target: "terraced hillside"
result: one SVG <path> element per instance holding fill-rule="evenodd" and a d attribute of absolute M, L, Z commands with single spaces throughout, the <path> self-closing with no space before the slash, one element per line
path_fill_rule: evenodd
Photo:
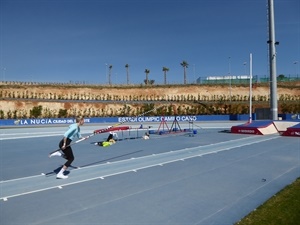
<path fill-rule="evenodd" d="M 166 107 L 162 113 L 169 114 L 216 114 L 239 113 L 245 113 L 249 112 L 249 86 L 232 86 L 231 88 L 227 85 L 210 86 L 198 85 L 173 85 L 151 86 L 116 86 L 112 87 L 106 86 L 73 85 L 61 84 L 38 84 L 32 83 L 28 84 L 11 82 L 7 83 L 0 83 L 0 118 L 26 118 L 39 116 L 44 117 L 57 117 L 76 116 L 81 115 L 90 117 L 95 116 L 110 116 L 135 115 L 141 112 L 151 104 L 164 104 L 172 107 Z M 279 112 L 285 112 L 296 113 L 300 111 L 300 83 L 287 86 L 283 85 L 278 85 Z M 258 107 L 268 107 L 269 103 L 269 86 L 257 86 L 252 87 L 253 110 Z M 34 110 L 40 110 L 40 114 L 34 114 Z"/>

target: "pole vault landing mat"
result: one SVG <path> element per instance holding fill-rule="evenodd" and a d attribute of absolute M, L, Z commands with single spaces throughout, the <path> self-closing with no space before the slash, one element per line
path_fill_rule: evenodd
<path fill-rule="evenodd" d="M 280 134 L 282 135 L 287 129 L 288 128 L 293 126 L 299 123 L 300 122 L 286 121 L 273 121 L 273 123 L 275 126 L 279 133 Z"/>
<path fill-rule="evenodd" d="M 300 137 L 300 123 L 297 124 L 291 127 L 288 127 L 286 131 L 284 132 L 283 132 L 282 136 L 289 136 L 296 137 Z"/>
<path fill-rule="evenodd" d="M 273 134 L 278 133 L 278 131 L 275 126 L 274 127 L 273 121 L 255 121 L 253 122 L 240 125 L 232 126 L 231 129 L 231 133 L 245 134 L 262 135 Z"/>

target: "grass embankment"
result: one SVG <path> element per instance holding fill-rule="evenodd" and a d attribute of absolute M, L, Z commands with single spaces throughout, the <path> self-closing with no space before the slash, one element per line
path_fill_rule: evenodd
<path fill-rule="evenodd" d="M 300 225 L 300 177 L 295 182 L 288 186 L 271 198 L 258 208 L 240 221 L 235 225 Z"/>

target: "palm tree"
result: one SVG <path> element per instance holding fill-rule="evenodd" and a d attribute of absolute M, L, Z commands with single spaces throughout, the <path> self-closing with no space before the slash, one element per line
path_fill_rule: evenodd
<path fill-rule="evenodd" d="M 164 66 L 162 70 L 164 73 L 164 84 L 166 85 L 167 82 L 166 77 L 167 73 L 169 70 L 169 68 L 165 67 Z"/>
<path fill-rule="evenodd" d="M 148 76 L 149 72 L 150 74 L 150 70 L 149 69 L 145 69 L 145 71 L 144 71 L 146 74 L 145 84 L 147 85 L 149 83 Z"/>
<path fill-rule="evenodd" d="M 109 65 L 109 85 L 111 85 L 112 84 L 111 79 L 111 71 L 113 66 L 111 65 Z"/>
<path fill-rule="evenodd" d="M 181 66 L 183 66 L 184 70 L 184 84 L 186 84 L 186 67 L 187 69 L 189 65 L 184 59 L 181 64 L 180 62 Z"/>
<path fill-rule="evenodd" d="M 127 86 L 129 83 L 129 64 L 127 64 L 125 65 L 127 77 Z"/>

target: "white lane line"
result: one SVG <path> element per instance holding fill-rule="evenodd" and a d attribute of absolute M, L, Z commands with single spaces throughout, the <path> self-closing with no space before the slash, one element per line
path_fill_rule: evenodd
<path fill-rule="evenodd" d="M 16 133 L 0 134 L 0 140 L 4 140 L 19 139 L 33 138 L 46 137 L 58 136 L 62 136 L 62 132 L 40 132 L 38 133 Z M 81 134 L 86 134 L 85 132 Z"/>
<path fill-rule="evenodd" d="M 200 156 L 214 153 L 231 149 L 237 148 L 250 143 L 257 143 L 267 141 L 281 136 L 274 136 L 272 137 L 261 138 L 258 140 L 249 138 L 245 138 L 240 139 L 236 140 L 236 143 L 230 143 L 233 145 L 231 147 L 227 146 L 219 147 L 215 150 L 207 150 L 207 146 L 202 146 L 190 148 L 187 150 L 181 150 L 170 152 L 161 153 L 154 156 L 152 155 L 145 156 L 134 159 L 128 159 L 120 161 L 113 162 L 108 164 L 103 164 L 87 167 L 81 168 L 86 170 L 95 167 L 103 167 L 109 170 L 114 169 L 117 171 L 113 172 L 107 172 L 107 174 L 99 174 L 89 178 L 76 180 L 76 177 L 72 179 L 76 181 L 65 181 L 68 182 L 59 186 L 63 187 L 86 182 L 94 180 L 117 175 L 149 168 L 157 166 L 162 166 L 166 164 Z M 57 184 L 49 187 L 43 188 L 38 188 L 35 190 L 25 192 L 19 191 L 21 193 L 12 194 L 5 196 L 0 197 L 3 200 L 14 197 L 25 195 L 57 188 Z M 38 178 L 42 178 L 42 175 L 38 175 L 36 176 L 26 177 L 17 179 L 4 181 L 0 182 L 0 189 L 4 192 L 3 184 L 7 183 L 17 182 L 22 180 Z M 123 166 L 123 167 L 115 169 L 115 165 Z M 249 140 L 245 143 L 245 139 Z M 242 141 L 244 144 L 238 143 Z M 126 163 L 130 160 L 130 164 Z M 41 182 L 45 182 L 45 180 L 41 180 Z M 213 147 L 210 144 L 210 149 Z M 12 184 L 17 186 L 19 184 Z M 220 143 L 215 144 L 219 145 Z M 191 150 L 193 150 L 191 154 Z"/>
<path fill-rule="evenodd" d="M 54 186 L 54 187 L 45 188 L 31 191 L 26 192 L 17 194 L 4 197 L 1 197 L 0 200 L 6 201 L 10 198 L 17 197 L 21 196 L 35 193 L 49 190 L 56 188 L 58 188 L 58 186 Z"/>
<path fill-rule="evenodd" d="M 61 137 L 61 133 L 59 134 L 50 134 L 46 135 L 48 134 L 42 135 L 36 135 L 24 136 L 8 137 L 0 138 L 0 140 L 8 140 L 21 139 L 32 138 L 47 137 L 58 136 L 60 135 Z"/>
<path fill-rule="evenodd" d="M 36 135 L 40 135 L 41 133 L 44 134 L 60 134 L 61 136 L 61 132 L 57 132 L 57 131 L 55 132 L 34 132 L 18 133 L 1 133 L 0 136 L 10 136 L 17 135 L 15 136 L 20 135 L 31 135 L 35 134 Z"/>
<path fill-rule="evenodd" d="M 35 193 L 49 190 L 58 188 L 61 189 L 64 187 L 73 185 L 87 182 L 99 179 L 103 179 L 102 180 L 107 177 L 113 176 L 126 173 L 128 172 L 132 172 L 132 170 L 124 170 L 126 171 L 122 171 L 115 173 L 110 174 L 103 176 L 90 178 L 88 179 L 81 180 L 68 183 L 58 186 L 57 185 L 45 188 L 37 189 L 32 191 L 24 192 L 16 194 L 3 197 L 0 197 L 0 200 L 6 201 L 10 198 L 17 197 L 21 196 Z"/>
<path fill-rule="evenodd" d="M 190 148 L 186 148 L 182 150 L 178 150 L 160 153 L 158 154 L 154 154 L 143 156 L 136 158 L 125 159 L 123 160 L 112 162 L 106 162 L 106 164 L 117 164 L 138 159 L 138 160 L 142 159 L 151 158 L 155 156 L 161 156 L 165 155 L 181 153 L 188 152 L 188 154 L 194 154 L 195 149 L 198 153 L 196 153 L 198 154 L 191 157 L 201 157 L 207 154 L 211 154 L 216 153 L 220 151 L 225 151 L 229 150 L 233 148 L 236 148 L 248 145 L 252 143 L 253 144 L 259 143 L 265 141 L 271 140 L 279 137 L 281 136 L 273 136 L 262 139 L 257 140 L 253 138 L 257 137 L 256 136 L 252 136 L 250 137 L 249 137 L 233 140 L 216 143 L 203 146 L 192 147 Z M 238 142 L 247 140 L 248 139 L 254 139 L 251 143 L 242 143 L 239 145 L 235 145 L 234 147 L 230 147 L 226 148 L 224 147 L 220 150 L 217 149 L 213 151 L 211 150 L 208 152 L 204 151 L 199 153 L 199 151 L 203 148 L 210 147 L 227 143 L 234 142 Z M 0 181 L 0 185 L 2 183 L 8 182 L 12 182 L 20 180 L 29 179 L 37 177 L 45 176 L 45 173 L 41 173 L 40 175 L 37 175 L 19 178 L 8 180 Z M 96 165 L 86 166 L 81 168 L 82 170 L 105 165 L 105 164 L 100 164 Z M 191 158 L 189 156 L 184 158 L 178 159 L 179 160 Z M 165 163 L 163 163 L 159 163 L 155 165 L 161 165 Z"/>
<path fill-rule="evenodd" d="M 12 179 L 10 180 L 6 180 L 0 181 L 0 185 L 4 183 L 13 182 L 23 180 L 30 179 L 38 177 L 43 177 L 46 175 L 42 173 L 43 174 L 38 175 L 30 176 L 19 178 Z"/>

